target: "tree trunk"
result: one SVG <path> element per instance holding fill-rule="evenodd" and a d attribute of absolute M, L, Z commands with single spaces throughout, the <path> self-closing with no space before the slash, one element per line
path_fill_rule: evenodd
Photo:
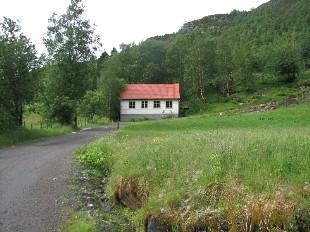
<path fill-rule="evenodd" d="M 77 117 L 78 116 L 74 115 L 74 128 L 77 129 L 78 127 Z"/>
<path fill-rule="evenodd" d="M 227 92 L 226 93 L 228 98 L 230 95 L 229 82 L 229 80 L 227 80 L 226 83 L 226 90 Z"/>
<path fill-rule="evenodd" d="M 20 102 L 19 111 L 19 117 L 18 126 L 22 126 L 23 124 L 23 108 L 21 103 Z"/>
<path fill-rule="evenodd" d="M 206 101 L 205 95 L 204 82 L 204 71 L 202 66 L 200 66 L 201 71 L 199 72 L 201 72 L 200 85 L 200 92 L 201 98 L 205 103 Z"/>
<path fill-rule="evenodd" d="M 14 115 L 15 121 L 15 126 L 22 126 L 23 122 L 23 115 L 22 104 L 20 102 L 18 97 L 16 97 L 14 101 L 15 109 Z"/>

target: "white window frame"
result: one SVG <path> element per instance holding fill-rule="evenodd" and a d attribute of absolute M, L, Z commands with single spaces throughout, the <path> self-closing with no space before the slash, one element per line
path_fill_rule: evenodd
<path fill-rule="evenodd" d="M 141 108 L 145 109 L 148 108 L 148 101 L 142 101 L 141 104 Z"/>
<path fill-rule="evenodd" d="M 135 105 L 135 101 L 129 101 L 129 109 L 135 109 L 136 108 Z"/>
<path fill-rule="evenodd" d="M 169 101 L 166 101 L 166 109 L 172 109 L 173 104 L 171 100 L 167 100 Z"/>
<path fill-rule="evenodd" d="M 157 109 L 157 108 L 161 108 L 161 102 L 157 100 L 155 101 L 154 102 L 153 107 Z"/>

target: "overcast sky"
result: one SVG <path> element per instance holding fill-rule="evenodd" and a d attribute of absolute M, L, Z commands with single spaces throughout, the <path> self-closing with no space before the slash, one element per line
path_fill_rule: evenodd
<path fill-rule="evenodd" d="M 228 13 L 235 9 L 240 10 L 249 10 L 258 6 L 268 0 L 84 0 L 83 3 L 85 7 L 85 18 L 90 19 L 91 23 L 96 25 L 96 32 L 100 35 L 103 46 L 102 50 L 109 52 L 114 47 L 119 48 L 119 44 L 124 43 L 139 42 L 149 37 L 163 34 L 176 32 L 185 22 L 201 18 L 208 15 L 223 13 Z M 19 19 L 23 31 L 36 45 L 37 49 L 40 53 L 45 51 L 42 38 L 47 29 L 48 19 L 52 13 L 63 14 L 65 12 L 70 0 L 0 0 L 0 10 L 1 22 L 3 16 L 9 17 L 15 20 Z"/>

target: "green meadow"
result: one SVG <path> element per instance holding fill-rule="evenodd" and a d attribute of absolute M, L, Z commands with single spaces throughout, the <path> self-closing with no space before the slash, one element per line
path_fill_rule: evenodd
<path fill-rule="evenodd" d="M 267 228 L 273 230 L 282 229 L 293 231 L 309 228 L 310 190 L 310 103 L 298 105 L 265 112 L 237 113 L 229 115 L 209 114 L 185 118 L 129 123 L 122 129 L 112 136 L 98 140 L 80 149 L 77 154 L 77 159 L 89 169 L 109 177 L 107 192 L 116 205 L 123 205 L 119 208 L 139 230 L 143 230 L 145 220 L 151 217 L 160 224 L 176 231 L 194 231 L 200 229 L 217 230 L 224 225 L 232 231 L 245 231 L 249 228 L 258 228 L 262 231 Z"/>

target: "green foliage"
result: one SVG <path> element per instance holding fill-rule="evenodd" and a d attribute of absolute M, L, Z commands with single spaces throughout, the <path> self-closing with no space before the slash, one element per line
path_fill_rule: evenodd
<path fill-rule="evenodd" d="M 103 67 L 100 77 L 98 81 L 98 88 L 102 93 L 104 97 L 105 101 L 106 109 L 105 115 L 110 119 L 119 120 L 119 110 L 120 104 L 119 99 L 119 95 L 124 85 L 124 81 L 121 77 L 123 76 L 122 71 L 123 66 L 121 65 L 120 60 L 123 57 L 114 55 L 103 63 Z"/>
<path fill-rule="evenodd" d="M 189 40 L 190 35 L 186 35 L 182 36 L 177 36 L 169 42 L 169 46 L 167 47 L 166 58 L 166 62 L 165 60 L 167 72 L 169 76 L 169 81 L 174 81 L 178 82 L 181 86 L 185 85 L 184 84 L 184 77 L 186 61 L 187 49 L 189 47 L 190 43 L 190 38 Z M 187 92 L 183 86 L 181 90 L 182 95 L 184 96 Z"/>
<path fill-rule="evenodd" d="M 36 84 L 35 79 L 36 79 L 35 70 L 38 64 L 35 48 L 30 41 L 21 31 L 19 24 L 8 18 L 4 17 L 2 22 L 0 24 L 0 90 L 1 94 L 0 99 L 0 129 L 10 128 L 16 126 L 21 126 L 23 121 L 23 113 L 25 104 L 32 100 L 34 93 Z"/>
<path fill-rule="evenodd" d="M 283 77 L 285 82 L 294 82 L 296 79 L 298 75 L 299 71 L 299 67 L 298 60 L 297 51 L 293 49 L 290 47 L 285 47 L 278 51 L 278 53 L 275 62 L 275 70 Z"/>
<path fill-rule="evenodd" d="M 184 78 L 185 82 L 183 87 L 185 88 L 189 95 L 194 97 L 198 95 L 201 100 L 206 100 L 205 97 L 206 93 L 205 92 L 206 87 L 212 83 L 214 79 L 214 75 L 216 71 L 215 60 L 215 56 L 216 46 L 215 42 L 211 40 L 207 40 L 203 37 L 197 36 L 189 50 L 186 61 L 185 72 Z"/>
<path fill-rule="evenodd" d="M 182 101 L 191 101 L 196 98 L 209 104 L 208 92 L 215 92 L 227 97 L 239 92 L 253 92 L 261 90 L 264 84 L 278 86 L 297 81 L 300 75 L 308 68 L 309 60 L 309 15 L 310 5 L 308 0 L 291 1 L 281 0 L 278 1 L 271 1 L 249 12 L 242 12 L 234 11 L 229 14 L 209 16 L 187 23 L 176 33 L 161 37 L 153 37 L 137 45 L 133 44 L 122 45 L 120 53 L 116 53 L 104 64 L 99 81 L 104 81 L 108 75 L 110 79 L 116 79 L 126 83 L 172 83 L 176 82 L 181 84 Z"/>
<path fill-rule="evenodd" d="M 99 140 L 98 140 L 83 147 L 78 150 L 76 157 L 77 160 L 88 168 L 93 169 L 100 171 L 100 173 L 104 175 L 108 175 L 110 173 L 112 165 L 112 154 L 111 149 L 106 142 Z"/>
<path fill-rule="evenodd" d="M 97 74 L 93 67 L 93 60 L 94 54 L 99 46 L 99 37 L 95 34 L 93 29 L 88 20 L 84 20 L 82 16 L 84 11 L 81 0 L 72 0 L 67 10 L 67 12 L 59 17 L 54 13 L 49 21 L 48 31 L 44 41 L 48 51 L 51 67 L 46 67 L 50 70 L 52 77 L 45 83 L 45 87 L 52 90 L 46 92 L 51 94 L 43 98 L 43 102 L 51 112 L 50 116 L 59 120 L 64 123 L 77 125 L 77 106 L 78 102 L 84 95 L 87 90 L 94 86 L 94 78 Z M 88 76 L 92 73 L 92 77 Z"/>
<path fill-rule="evenodd" d="M 68 96 L 55 96 L 55 98 L 51 99 L 52 98 L 48 99 L 52 101 L 51 105 L 50 103 L 49 105 L 48 112 L 50 117 L 49 118 L 57 120 L 61 122 L 62 123 L 68 123 L 73 121 L 74 119 L 72 113 L 75 109 L 74 108 L 74 104 L 73 100 L 70 100 Z"/>
<path fill-rule="evenodd" d="M 300 46 L 300 51 L 303 59 L 304 67 L 305 68 L 310 68 L 310 34 L 308 33 L 303 36 L 304 37 Z"/>
<path fill-rule="evenodd" d="M 70 215 L 70 219 L 63 224 L 60 229 L 61 232 L 95 232 L 96 230 L 95 222 L 92 219 L 85 215 L 81 213 L 73 213 Z"/>
<path fill-rule="evenodd" d="M 14 115 L 11 115 L 9 111 L 6 107 L 1 104 L 0 105 L 0 128 L 1 130 L 5 130 L 9 128 L 15 127 L 15 120 L 13 116 Z"/>
<path fill-rule="evenodd" d="M 107 109 L 106 102 L 102 93 L 103 92 L 95 91 L 87 91 L 78 104 L 78 108 L 77 110 L 79 115 L 83 117 L 87 117 L 91 119 L 93 119 L 95 115 L 99 116 L 103 116 Z"/>

